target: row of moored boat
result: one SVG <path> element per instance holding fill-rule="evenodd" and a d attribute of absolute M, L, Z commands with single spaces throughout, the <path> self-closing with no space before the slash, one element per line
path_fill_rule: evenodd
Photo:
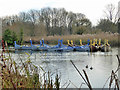
<path fill-rule="evenodd" d="M 93 41 L 93 42 L 92 44 L 92 40 L 88 40 L 87 44 L 83 45 L 82 42 L 82 40 L 80 40 L 80 46 L 76 45 L 74 45 L 72 39 L 70 43 L 68 39 L 67 42 L 68 40 L 68 45 L 64 45 L 63 42 L 63 40 L 58 40 L 58 44 L 54 46 L 51 46 L 44 43 L 44 40 L 40 40 L 40 44 L 38 45 L 34 45 L 32 44 L 32 40 L 30 40 L 31 45 L 30 46 L 24 45 L 18 45 L 15 40 L 15 49 L 18 50 L 27 50 L 42 51 L 76 51 L 85 52 L 89 52 L 104 51 L 102 52 L 106 51 L 110 51 L 110 45 L 108 44 L 108 40 L 106 40 L 106 41 L 102 46 L 101 41 L 100 39 L 98 43 L 97 44 L 97 39 Z"/>

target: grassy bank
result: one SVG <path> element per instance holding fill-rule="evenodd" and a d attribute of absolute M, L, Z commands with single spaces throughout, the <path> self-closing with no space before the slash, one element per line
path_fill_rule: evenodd
<path fill-rule="evenodd" d="M 88 39 L 93 39 L 91 40 L 96 39 L 101 39 L 102 43 L 104 43 L 104 40 L 107 39 L 108 39 L 111 46 L 116 46 L 120 45 L 120 41 L 119 43 L 118 39 L 119 41 L 118 36 L 120 36 L 116 33 L 117 34 L 107 33 L 102 33 L 98 34 L 90 34 L 76 35 L 71 35 L 57 36 L 42 36 L 28 37 L 27 36 L 25 37 L 24 38 L 25 43 L 29 43 L 30 37 L 32 39 L 34 44 L 39 44 L 39 42 L 43 37 L 44 39 L 46 44 L 48 44 L 53 45 L 58 43 L 58 39 L 63 39 L 63 43 L 66 44 L 67 44 L 67 40 L 73 40 L 74 43 L 78 45 L 79 45 L 79 40 L 82 39 L 84 45 L 85 44 L 86 44 Z"/>

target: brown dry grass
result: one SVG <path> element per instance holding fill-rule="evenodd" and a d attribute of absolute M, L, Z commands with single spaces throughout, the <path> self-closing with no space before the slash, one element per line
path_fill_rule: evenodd
<path fill-rule="evenodd" d="M 110 44 L 113 46 L 117 46 L 118 44 L 118 34 L 117 33 L 111 34 L 113 33 L 102 33 L 98 34 L 90 34 L 76 35 L 71 35 L 57 36 L 42 36 L 28 37 L 24 37 L 25 42 L 26 41 L 29 41 L 31 37 L 31 39 L 35 42 L 38 42 L 39 44 L 39 42 L 43 37 L 45 41 L 45 43 L 53 44 L 57 44 L 58 39 L 63 39 L 63 43 L 66 44 L 67 44 L 67 40 L 74 40 L 72 41 L 76 44 L 79 44 L 79 40 L 82 39 L 83 43 L 87 43 L 88 38 L 89 39 L 93 39 L 91 40 L 96 39 L 101 39 L 103 43 L 105 39 L 108 39 Z"/>

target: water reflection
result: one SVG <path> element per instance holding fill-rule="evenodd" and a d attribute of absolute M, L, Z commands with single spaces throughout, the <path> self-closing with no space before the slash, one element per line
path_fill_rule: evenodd
<path fill-rule="evenodd" d="M 36 65 L 43 67 L 45 71 L 49 71 L 53 73 L 59 72 L 61 76 L 61 87 L 62 85 L 64 89 L 65 88 L 64 84 L 66 83 L 68 84 L 70 79 L 71 83 L 72 82 L 69 86 L 69 88 L 75 88 L 75 84 L 77 87 L 81 87 L 80 86 L 83 81 L 82 79 L 71 63 L 70 61 L 71 59 L 80 71 L 83 74 L 82 70 L 84 69 L 87 73 L 89 78 L 92 85 L 92 87 L 97 88 L 102 88 L 105 83 L 105 82 L 110 75 L 112 70 L 116 70 L 118 63 L 116 56 L 117 53 L 118 55 L 118 48 L 114 48 L 113 47 L 112 52 L 97 52 L 93 53 L 83 52 L 46 52 L 40 51 L 42 52 L 37 51 L 37 52 L 28 50 L 26 51 L 15 51 L 15 53 L 11 53 L 14 57 L 17 62 L 19 62 L 18 56 L 21 55 L 23 55 L 20 57 L 24 59 L 25 61 L 28 56 L 29 53 L 30 57 L 30 58 L 32 62 Z M 86 68 L 86 65 L 88 65 L 88 68 Z M 91 67 L 93 68 L 92 70 L 90 69 Z M 108 85 L 107 85 L 104 87 L 108 87 Z M 84 84 L 83 87 L 86 87 Z"/>

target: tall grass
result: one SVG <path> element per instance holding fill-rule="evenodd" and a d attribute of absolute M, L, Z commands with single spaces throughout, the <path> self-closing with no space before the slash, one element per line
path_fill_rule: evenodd
<path fill-rule="evenodd" d="M 60 84 L 59 79 L 59 77 L 57 73 L 55 79 L 56 80 L 53 80 L 50 74 L 52 73 L 48 72 L 46 72 L 40 67 L 40 70 L 41 68 L 44 72 L 44 75 L 40 75 L 42 74 L 38 73 L 38 69 L 39 67 L 38 67 L 33 64 L 32 63 L 30 59 L 30 55 L 28 54 L 27 53 L 28 57 L 27 59 L 24 63 L 23 61 L 20 57 L 19 61 L 20 59 L 20 63 L 19 64 L 15 62 L 16 61 L 12 59 L 9 53 L 9 51 L 5 51 L 4 44 L 3 44 L 1 56 L 1 60 L 0 64 L 1 72 L 0 76 L 2 77 L 1 83 L 2 88 L 15 88 L 13 89 L 22 88 L 41 88 L 46 89 L 51 88 L 49 89 L 55 88 L 59 89 Z"/>
<path fill-rule="evenodd" d="M 102 33 L 98 34 L 90 34 L 76 35 L 71 35 L 57 36 L 41 36 L 37 37 L 39 36 L 33 37 L 24 37 L 24 41 L 27 42 L 29 42 L 30 38 L 36 43 L 39 44 L 39 42 L 43 37 L 45 41 L 45 43 L 50 44 L 57 44 L 58 43 L 58 39 L 63 39 L 63 43 L 66 44 L 67 44 L 67 40 L 73 40 L 74 43 L 78 45 L 79 45 L 79 40 L 82 39 L 83 43 L 86 44 L 88 39 L 93 39 L 91 40 L 96 39 L 101 39 L 102 43 L 104 43 L 104 40 L 107 39 L 108 39 L 111 46 L 118 46 L 119 43 L 120 45 L 120 42 L 118 42 L 118 36 L 119 36 L 116 32 L 115 34 L 109 33 Z"/>

